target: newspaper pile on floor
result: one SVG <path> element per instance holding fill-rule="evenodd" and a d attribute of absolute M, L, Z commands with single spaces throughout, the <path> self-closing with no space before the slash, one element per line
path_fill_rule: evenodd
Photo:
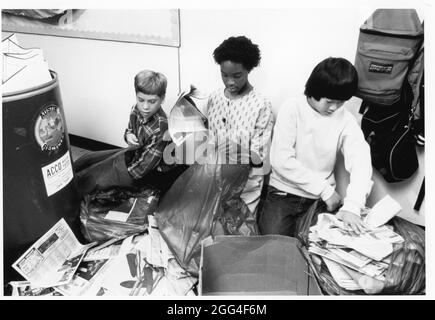
<path fill-rule="evenodd" d="M 94 243 L 83 245 L 79 243 L 63 218 L 16 261 L 13 266 L 27 281 L 11 281 L 12 295 L 27 296 L 148 296 L 190 296 L 195 295 L 194 288 L 197 282 L 197 278 L 191 276 L 182 269 L 170 251 L 160 234 L 153 216 L 148 216 L 149 226 L 144 233 L 123 238 L 114 238 L 98 246 Z"/>
<path fill-rule="evenodd" d="M 318 256 L 323 260 L 332 276 L 339 286 L 347 290 L 362 290 L 369 294 L 378 293 L 383 289 L 386 277 L 386 272 L 391 262 L 391 255 L 393 251 L 393 244 L 401 243 L 405 240 L 398 234 L 393 231 L 393 227 L 384 224 L 400 211 L 400 205 L 387 195 L 371 209 L 367 209 L 362 215 L 367 226 L 367 230 L 359 235 L 350 230 L 345 228 L 343 222 L 337 219 L 335 215 L 323 213 L 319 214 L 317 224 L 310 228 L 309 237 L 309 252 Z"/>

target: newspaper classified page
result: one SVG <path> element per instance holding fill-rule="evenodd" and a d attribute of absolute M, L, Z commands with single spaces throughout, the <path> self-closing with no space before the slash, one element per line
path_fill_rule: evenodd
<path fill-rule="evenodd" d="M 80 262 L 88 249 L 96 244 L 81 245 L 64 219 L 62 219 L 57 223 L 43 236 L 36 242 L 13 264 L 13 268 L 19 272 L 23 277 L 34 285 L 40 287 L 48 287 L 60 285 L 68 283 L 73 276 Z"/>

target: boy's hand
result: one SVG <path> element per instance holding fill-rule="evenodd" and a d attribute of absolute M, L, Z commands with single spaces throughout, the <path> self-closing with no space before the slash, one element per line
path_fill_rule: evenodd
<path fill-rule="evenodd" d="M 139 145 L 137 137 L 132 133 L 127 133 L 126 136 L 126 140 L 129 146 L 135 146 Z"/>
<path fill-rule="evenodd" d="M 356 214 L 352 213 L 348 211 L 341 210 L 337 213 L 336 217 L 341 220 L 343 221 L 345 227 L 348 228 L 352 229 L 352 231 L 359 235 L 367 230 L 367 226 L 365 224 L 361 219 L 361 217 Z"/>
<path fill-rule="evenodd" d="M 335 211 L 340 204 L 341 202 L 341 198 L 339 194 L 335 191 L 334 191 L 333 195 L 325 201 L 325 202 L 327 206 L 327 210 L 330 212 Z"/>

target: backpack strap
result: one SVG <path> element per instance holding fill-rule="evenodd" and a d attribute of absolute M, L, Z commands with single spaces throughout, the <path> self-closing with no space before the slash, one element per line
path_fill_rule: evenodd
<path fill-rule="evenodd" d="M 369 103 L 365 100 L 363 99 L 361 103 L 361 105 L 359 111 L 360 114 L 364 114 L 369 106 Z"/>
<path fill-rule="evenodd" d="M 414 206 L 414 210 L 415 210 L 419 211 L 425 195 L 425 179 L 424 177 L 422 184 L 420 188 L 419 194 L 418 194 L 416 202 Z"/>

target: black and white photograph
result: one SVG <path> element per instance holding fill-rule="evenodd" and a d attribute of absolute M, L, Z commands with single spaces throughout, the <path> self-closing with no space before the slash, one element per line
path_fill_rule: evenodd
<path fill-rule="evenodd" d="M 426 215 L 425 178 L 430 171 L 426 165 L 425 144 L 425 102 L 435 102 L 424 83 L 433 81 L 432 61 L 425 60 L 425 40 L 433 46 L 433 4 L 426 0 L 378 1 L 311 1 L 297 3 L 245 1 L 236 4 L 226 0 L 212 4 L 195 1 L 166 2 L 149 4 L 137 1 L 88 7 L 83 3 L 65 3 L 52 10 L 45 4 L 2 4 L 2 249 L 2 296 L 7 299 L 22 299 L 17 283 L 44 299 L 159 299 L 184 299 L 184 306 L 175 304 L 161 312 L 167 315 L 267 315 L 266 305 L 259 299 L 326 299 L 431 298 L 431 241 L 426 236 L 426 225 L 430 231 L 431 214 Z M 95 266 L 92 277 L 83 283 L 83 270 L 75 267 L 62 286 L 41 287 L 25 274 L 45 276 L 75 250 L 78 242 L 85 247 L 76 264 Z M 52 239 L 52 228 L 62 220 L 64 231 L 54 240 L 61 250 L 42 250 L 37 263 L 22 255 L 44 239 Z M 188 301 L 208 299 L 248 299 L 242 304 L 188 307 Z M 133 218 L 116 211 L 132 201 L 136 206 Z M 26 266 L 26 273 L 15 270 L 16 261 Z"/>

